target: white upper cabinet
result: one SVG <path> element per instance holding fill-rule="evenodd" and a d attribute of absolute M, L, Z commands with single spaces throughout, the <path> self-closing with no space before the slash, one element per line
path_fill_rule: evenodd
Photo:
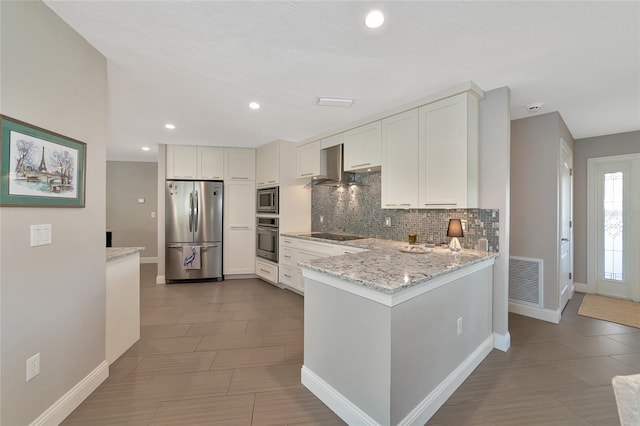
<path fill-rule="evenodd" d="M 333 135 L 329 137 L 321 139 L 321 149 L 323 149 L 331 147 L 337 145 L 344 144 L 344 133 L 338 133 L 340 134 Z"/>
<path fill-rule="evenodd" d="M 256 183 L 258 187 L 264 187 L 275 186 L 279 184 L 280 164 L 280 152 L 278 143 L 271 143 L 257 149 L 256 154 Z"/>
<path fill-rule="evenodd" d="M 254 181 L 255 179 L 256 159 L 255 149 L 249 148 L 224 148 L 224 180 L 247 180 Z"/>
<path fill-rule="evenodd" d="M 419 208 L 475 208 L 478 204 L 478 98 L 468 93 L 463 93 L 419 108 L 420 140 Z"/>
<path fill-rule="evenodd" d="M 223 149 L 218 147 L 183 146 L 167 145 L 166 179 L 196 179 L 219 180 L 223 180 Z"/>
<path fill-rule="evenodd" d="M 297 155 L 297 169 L 296 178 L 301 179 L 310 179 L 316 177 L 322 177 L 326 176 L 326 152 L 321 149 L 321 141 L 320 140 L 302 145 L 296 147 Z"/>
<path fill-rule="evenodd" d="M 166 153 L 167 154 L 166 163 L 166 179 L 196 179 L 197 146 L 180 146 L 168 145 Z"/>
<path fill-rule="evenodd" d="M 381 208 L 418 208 L 419 166 L 419 113 L 418 108 L 386 118 L 382 120 L 382 141 Z"/>
<path fill-rule="evenodd" d="M 352 129 L 348 131 L 344 132 L 344 171 L 365 171 L 369 169 L 378 168 L 381 164 L 381 121 L 377 121 L 372 123 Z"/>
<path fill-rule="evenodd" d="M 224 172 L 223 152 L 223 148 L 217 147 L 197 147 L 197 158 L 196 175 L 197 179 L 223 180 Z"/>

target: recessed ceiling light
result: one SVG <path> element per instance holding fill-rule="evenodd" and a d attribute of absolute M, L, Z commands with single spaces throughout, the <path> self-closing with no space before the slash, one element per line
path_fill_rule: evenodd
<path fill-rule="evenodd" d="M 543 104 L 539 102 L 535 102 L 537 103 L 532 103 L 526 106 L 526 109 L 531 113 L 539 111 L 542 108 Z"/>
<path fill-rule="evenodd" d="M 353 99 L 344 98 L 322 97 L 318 97 L 318 105 L 322 106 L 345 107 L 351 107 L 354 101 Z"/>
<path fill-rule="evenodd" d="M 371 10 L 367 15 L 365 21 L 365 25 L 369 28 L 375 29 L 376 28 L 380 27 L 384 22 L 384 16 L 381 11 L 377 10 Z"/>
<path fill-rule="evenodd" d="M 256 110 L 260 108 L 260 104 L 256 102 L 251 102 L 249 105 L 250 108 Z"/>
<path fill-rule="evenodd" d="M 165 128 L 168 129 L 172 130 L 175 129 L 175 125 L 170 123 L 166 123 L 168 124 L 165 124 Z"/>
<path fill-rule="evenodd" d="M 141 148 L 143 151 L 150 151 L 150 148 L 146 146 L 145 146 Z"/>

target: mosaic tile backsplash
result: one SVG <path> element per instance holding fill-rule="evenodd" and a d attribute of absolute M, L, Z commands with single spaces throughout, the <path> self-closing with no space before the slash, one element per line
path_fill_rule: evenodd
<path fill-rule="evenodd" d="M 391 240 L 406 241 L 408 233 L 416 233 L 418 243 L 448 243 L 450 239 L 445 236 L 449 218 L 458 218 L 467 221 L 467 228 L 464 232 L 465 237 L 459 239 L 463 248 L 475 249 L 479 238 L 487 238 L 490 251 L 499 251 L 499 213 L 497 209 L 381 209 L 381 172 L 373 172 L 356 175 L 356 179 L 362 186 L 343 186 L 339 187 L 312 186 L 312 232 L 337 232 Z M 385 218 L 390 218 L 391 227 L 385 226 Z"/>

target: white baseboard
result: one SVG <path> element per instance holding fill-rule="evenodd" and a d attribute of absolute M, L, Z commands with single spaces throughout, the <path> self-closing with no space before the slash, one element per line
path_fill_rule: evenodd
<path fill-rule="evenodd" d="M 158 263 L 158 257 L 142 257 L 140 258 L 140 262 L 141 264 L 154 263 Z"/>
<path fill-rule="evenodd" d="M 508 307 L 509 305 L 509 312 L 510 312 L 522 315 L 541 320 L 557 324 L 560 322 L 561 316 L 561 311 L 557 310 L 553 310 L 530 306 L 510 301 Z"/>
<path fill-rule="evenodd" d="M 493 336 L 489 336 L 452 372 L 409 413 L 399 424 L 403 426 L 424 425 L 471 374 L 490 352 L 493 348 Z"/>
<path fill-rule="evenodd" d="M 33 421 L 29 426 L 57 426 L 83 402 L 109 375 L 109 368 L 108 363 L 106 360 L 101 363 L 91 372 L 52 405 Z"/>
<path fill-rule="evenodd" d="M 489 336 L 469 356 L 412 410 L 398 424 L 403 426 L 416 425 L 424 425 L 437 411 L 491 351 L 493 347 L 494 336 Z M 348 424 L 359 425 L 365 424 L 372 426 L 381 424 L 373 419 L 357 406 L 305 366 L 303 366 L 301 374 L 302 384 L 306 387 L 343 420 Z"/>
<path fill-rule="evenodd" d="M 301 371 L 301 382 L 306 387 L 343 420 L 350 425 L 363 425 L 378 426 L 380 424 L 368 415 L 339 392 L 305 366 L 303 365 Z"/>
<path fill-rule="evenodd" d="M 583 283 L 574 283 L 574 290 L 577 292 L 584 293 L 588 293 L 588 288 L 587 284 Z"/>
<path fill-rule="evenodd" d="M 510 347 L 510 333 L 508 332 L 505 334 L 499 334 L 494 332 L 493 335 L 493 347 L 504 352 L 508 351 Z"/>
<path fill-rule="evenodd" d="M 252 279 L 259 278 L 259 276 L 255 274 L 240 274 L 226 275 L 225 273 L 224 278 L 225 280 L 229 280 L 246 279 Z"/>
<path fill-rule="evenodd" d="M 156 284 L 166 284 L 166 282 L 165 275 L 158 275 L 156 278 Z"/>

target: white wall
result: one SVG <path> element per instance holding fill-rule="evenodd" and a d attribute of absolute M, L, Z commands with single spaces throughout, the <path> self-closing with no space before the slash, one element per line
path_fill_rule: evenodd
<path fill-rule="evenodd" d="M 510 340 L 508 330 L 508 262 L 510 250 L 509 238 L 510 228 L 510 137 L 511 133 L 510 122 L 510 90 L 507 86 L 484 93 L 486 98 L 479 104 L 479 168 L 480 172 L 479 185 L 479 207 L 486 209 L 499 209 L 499 247 L 500 255 L 496 260 L 494 265 L 493 288 L 493 329 L 496 347 L 502 350 L 508 350 Z"/>
<path fill-rule="evenodd" d="M 630 132 L 575 140 L 574 157 L 574 247 L 574 262 L 575 282 L 587 284 L 587 219 L 586 215 L 587 209 L 587 159 L 594 158 L 628 154 L 640 153 L 640 131 Z"/>
<path fill-rule="evenodd" d="M 0 351 L 1 425 L 24 425 L 30 423 L 105 360 L 105 265 L 104 232 L 105 224 L 105 173 L 107 130 L 106 59 L 41 2 L 4 2 L 0 4 L 1 63 L 0 99 L 1 113 L 87 143 L 86 184 L 86 206 L 82 208 L 0 208 Z M 52 224 L 52 245 L 29 248 L 29 225 L 42 223 Z M 29 382 L 25 383 L 25 363 L 27 358 L 39 352 L 41 356 L 41 374 Z"/>

